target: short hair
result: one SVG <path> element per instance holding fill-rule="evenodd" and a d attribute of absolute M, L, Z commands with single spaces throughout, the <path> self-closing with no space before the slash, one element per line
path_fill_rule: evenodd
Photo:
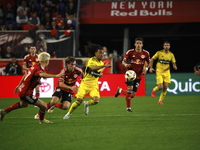
<path fill-rule="evenodd" d="M 76 61 L 75 57 L 71 56 L 69 56 L 65 58 L 65 63 L 69 64 L 75 61 Z"/>
<path fill-rule="evenodd" d="M 99 49 L 102 50 L 103 50 L 103 47 L 101 45 L 89 42 L 88 41 L 88 45 L 85 45 L 85 49 L 86 55 L 87 53 L 89 57 L 91 57 L 95 56 L 95 51 L 96 53 Z"/>
<path fill-rule="evenodd" d="M 144 42 L 143 38 L 135 38 L 135 42 L 138 41 L 142 41 L 143 44 Z"/>
<path fill-rule="evenodd" d="M 170 44 L 170 42 L 169 41 L 166 41 L 162 44 L 168 43 L 166 44 Z"/>
<path fill-rule="evenodd" d="M 37 47 L 33 44 L 29 44 L 31 45 L 28 45 L 28 49 L 30 49 L 32 47 Z"/>
<path fill-rule="evenodd" d="M 38 56 L 38 61 L 44 62 L 45 61 L 50 60 L 50 54 L 46 52 L 41 52 Z"/>

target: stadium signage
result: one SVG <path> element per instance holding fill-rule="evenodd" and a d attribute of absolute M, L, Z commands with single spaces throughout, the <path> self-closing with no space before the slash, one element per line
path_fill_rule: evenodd
<path fill-rule="evenodd" d="M 199 9 L 200 1 L 198 0 L 187 0 L 183 1 L 177 0 L 170 0 L 168 1 L 162 0 L 160 1 L 120 1 L 114 2 L 116 1 L 106 2 L 82 2 L 80 12 L 80 23 L 83 24 L 123 24 L 146 23 L 170 23 L 191 22 L 200 22 L 200 13 Z"/>
<path fill-rule="evenodd" d="M 146 2 L 148 1 L 144 1 L 140 2 L 112 2 L 111 5 L 111 16 L 169 16 L 173 15 L 173 12 L 171 10 L 167 10 L 173 8 L 173 1 L 152 1 Z"/>
<path fill-rule="evenodd" d="M 191 78 L 188 78 L 190 79 L 186 82 L 177 81 L 176 79 L 171 79 L 171 84 L 175 85 L 171 88 L 168 88 L 168 92 L 173 92 L 171 93 L 177 94 L 181 92 L 200 92 L 200 82 L 196 81 L 198 82 L 193 82 Z"/>

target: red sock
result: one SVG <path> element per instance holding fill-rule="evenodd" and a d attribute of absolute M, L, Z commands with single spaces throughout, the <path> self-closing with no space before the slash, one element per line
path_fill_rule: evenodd
<path fill-rule="evenodd" d="M 131 95 L 132 94 L 128 93 L 126 95 L 126 104 L 127 108 L 130 108 L 131 106 L 131 99 L 132 101 Z"/>
<path fill-rule="evenodd" d="M 8 113 L 13 110 L 20 108 L 20 103 L 18 102 L 16 103 L 15 103 L 5 109 L 5 112 Z"/>
<path fill-rule="evenodd" d="M 50 102 L 45 105 L 47 105 L 47 109 L 51 108 Z"/>
<path fill-rule="evenodd" d="M 62 109 L 62 103 L 57 103 L 56 102 L 55 107 Z"/>
<path fill-rule="evenodd" d="M 123 90 L 123 88 L 121 92 L 124 96 L 125 95 L 127 94 L 127 90 Z"/>
<path fill-rule="evenodd" d="M 36 93 L 35 97 L 38 98 L 39 98 L 40 94 L 41 93 L 37 92 Z"/>
<path fill-rule="evenodd" d="M 38 114 L 40 117 L 41 122 L 43 119 L 44 121 L 45 111 L 42 111 L 40 110 Z"/>

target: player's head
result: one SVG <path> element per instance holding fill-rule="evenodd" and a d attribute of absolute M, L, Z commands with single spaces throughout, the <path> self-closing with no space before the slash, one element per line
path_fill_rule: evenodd
<path fill-rule="evenodd" d="M 66 67 L 67 67 L 69 71 L 72 71 L 76 66 L 76 61 L 75 57 L 69 56 L 65 58 Z"/>
<path fill-rule="evenodd" d="M 85 46 L 85 50 L 88 55 L 88 56 L 93 57 L 94 56 L 99 60 L 101 60 L 103 57 L 103 53 L 104 55 L 103 51 L 103 47 L 101 45 L 92 43 L 90 42 L 87 43 L 89 44 Z"/>
<path fill-rule="evenodd" d="M 136 50 L 142 50 L 144 40 L 142 39 L 144 38 L 136 38 L 135 41 L 134 45 Z"/>
<path fill-rule="evenodd" d="M 170 42 L 169 41 L 165 41 L 163 45 L 164 50 L 168 51 L 170 48 Z"/>
<path fill-rule="evenodd" d="M 29 52 L 31 55 L 35 55 L 37 50 L 35 45 L 29 45 L 28 50 L 29 48 Z"/>
<path fill-rule="evenodd" d="M 41 63 L 46 63 L 46 67 L 49 63 L 50 57 L 50 54 L 46 52 L 41 52 L 38 56 L 38 61 Z"/>

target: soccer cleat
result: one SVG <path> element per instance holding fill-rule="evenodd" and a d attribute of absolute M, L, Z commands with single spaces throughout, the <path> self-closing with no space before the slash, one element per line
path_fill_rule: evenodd
<path fill-rule="evenodd" d="M 69 119 L 72 114 L 68 113 L 62 118 L 65 119 Z"/>
<path fill-rule="evenodd" d="M 128 112 L 132 112 L 131 108 L 127 108 L 126 112 L 127 111 Z"/>
<path fill-rule="evenodd" d="M 50 113 L 52 113 L 54 110 L 55 106 L 54 105 L 50 108 L 49 108 L 47 112 Z"/>
<path fill-rule="evenodd" d="M 43 124 L 43 123 L 47 124 L 51 124 L 54 123 L 46 119 L 43 120 L 41 120 L 40 119 L 39 124 Z"/>
<path fill-rule="evenodd" d="M 152 89 L 151 96 L 153 99 L 155 97 L 156 93 L 157 92 Z"/>
<path fill-rule="evenodd" d="M 40 117 L 38 114 L 38 112 L 34 117 L 34 119 L 39 119 Z"/>
<path fill-rule="evenodd" d="M 115 97 L 117 97 L 121 94 L 122 88 L 120 87 L 118 87 L 116 94 L 115 92 Z"/>
<path fill-rule="evenodd" d="M 0 121 L 3 121 L 3 119 L 6 113 L 5 114 L 4 110 L 0 110 Z"/>
<path fill-rule="evenodd" d="M 158 104 L 165 104 L 161 101 L 158 101 Z"/>
<path fill-rule="evenodd" d="M 84 109 L 85 115 L 88 115 L 89 113 L 89 106 L 87 105 L 87 101 L 84 101 Z"/>

